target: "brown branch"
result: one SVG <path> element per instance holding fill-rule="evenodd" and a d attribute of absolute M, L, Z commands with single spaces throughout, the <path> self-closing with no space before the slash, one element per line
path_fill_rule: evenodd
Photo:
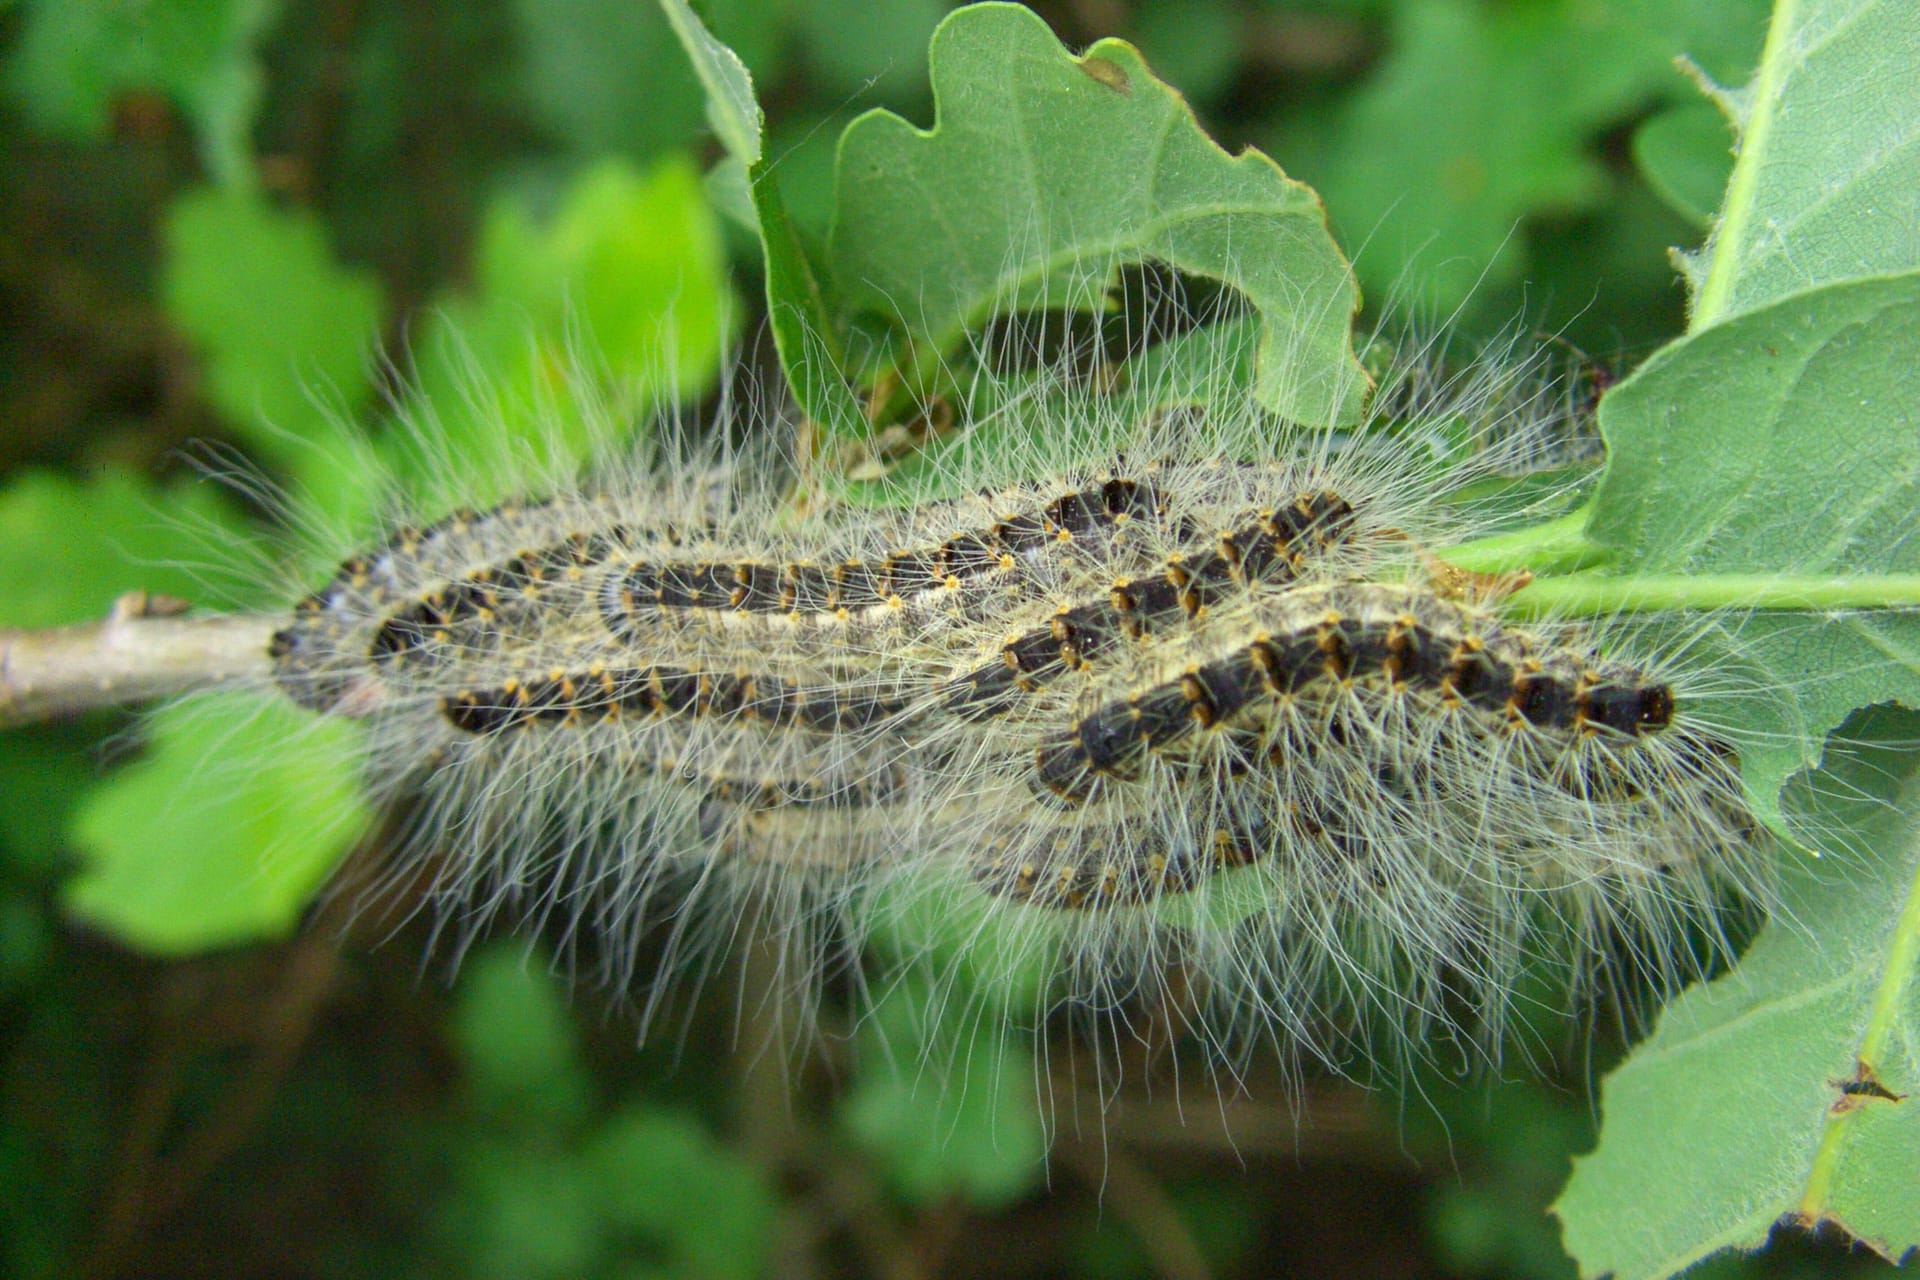
<path fill-rule="evenodd" d="M 281 953 L 272 990 L 258 991 L 256 977 L 243 975 L 249 989 L 242 996 L 217 989 L 213 967 L 203 962 L 174 971 L 150 998 L 159 1010 L 153 1036 L 143 1047 L 143 1064 L 91 1237 L 76 1263 L 75 1274 L 85 1280 L 106 1280 L 132 1272 L 148 1235 L 185 1210 L 209 1176 L 253 1136 L 307 1043 L 337 979 L 338 953 L 330 941 L 309 935 Z M 235 1046 L 248 1050 L 246 1063 L 214 1102 L 176 1144 L 168 1144 L 167 1133 L 181 1123 L 189 1069 Z"/>
<path fill-rule="evenodd" d="M 262 680 L 269 672 L 268 643 L 279 621 L 257 615 L 182 617 L 184 602 L 137 592 L 122 596 L 102 622 L 39 630 L 0 630 L 0 728 L 235 683 Z"/>

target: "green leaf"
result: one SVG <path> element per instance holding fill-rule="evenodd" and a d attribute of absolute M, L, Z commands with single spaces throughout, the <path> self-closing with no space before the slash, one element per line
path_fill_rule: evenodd
<path fill-rule="evenodd" d="M 705 90 L 708 120 L 728 151 L 750 169 L 760 161 L 763 116 L 753 92 L 751 76 L 737 55 L 708 31 L 684 0 L 660 0 L 662 9 L 691 60 L 695 73 Z"/>
<path fill-rule="evenodd" d="M 1471 1166 L 1462 1178 L 1437 1177 L 1425 1192 L 1424 1216 L 1428 1241 L 1450 1274 L 1466 1276 L 1508 1276 L 1542 1280 L 1571 1275 L 1574 1269 L 1545 1210 L 1565 1179 L 1567 1163 L 1573 1153 L 1592 1144 L 1594 1125 L 1586 1100 L 1537 1080 L 1468 1081 L 1421 1078 L 1418 1088 L 1429 1113 L 1406 1116 L 1408 1150 L 1458 1151 Z"/>
<path fill-rule="evenodd" d="M 1135 42 L 1166 83 L 1178 86 L 1185 97 L 1209 101 L 1228 90 L 1241 67 L 1245 51 L 1246 14 L 1229 0 L 1190 0 L 1179 5 L 1149 4 L 1138 6 L 1133 14 Z"/>
<path fill-rule="evenodd" d="M 843 373 L 846 363 L 844 348 L 832 320 L 833 305 L 819 267 L 787 214 L 781 191 L 763 161 L 754 172 L 752 191 L 761 230 L 765 257 L 769 319 L 787 380 L 798 404 L 810 419 L 839 434 L 851 434 L 863 421 L 862 409 Z"/>
<path fill-rule="evenodd" d="M 18 473 L 0 492 L 0 625 L 28 628 L 99 620 L 121 594 L 134 590 L 205 602 L 210 584 L 204 568 L 222 542 L 249 537 L 247 528 L 217 485 L 184 483 L 161 488 L 127 470 L 113 467 L 81 480 L 41 469 Z"/>
<path fill-rule="evenodd" d="M 1694 303 L 1691 327 L 1700 329 L 1815 284 L 1920 268 L 1920 85 L 1920 9 L 1905 0 L 1782 0 L 1777 7 L 1758 71 L 1746 91 L 1726 99 L 1740 129 L 1739 154 Z"/>
<path fill-rule="evenodd" d="M 355 784 L 352 726 L 316 719 L 288 706 L 242 695 L 220 695 L 166 708 L 152 718 L 146 753 L 98 785 L 74 813 L 69 835 L 83 856 L 84 868 L 64 889 L 65 904 L 74 915 L 152 954 L 181 955 L 290 934 L 318 887 L 365 830 L 371 815 Z"/>
<path fill-rule="evenodd" d="M 708 94 L 708 117 L 733 160 L 746 168 L 765 258 L 768 317 L 785 376 L 799 406 L 811 419 L 845 433 L 861 422 L 861 411 L 843 377 L 844 357 L 833 324 L 833 308 L 820 270 L 788 216 L 780 188 L 763 153 L 763 116 L 753 94 L 751 79 L 738 58 L 707 31 L 683 0 L 660 0 Z"/>
<path fill-rule="evenodd" d="M 918 971 L 917 981 L 950 981 L 964 987 L 969 1007 L 988 1008 L 1011 1019 L 1030 1018 L 1056 1001 L 1062 968 L 1061 950 L 1072 946 L 1072 928 L 1041 913 L 1011 913 L 976 885 L 956 885 L 948 875 L 931 871 L 890 880 L 863 906 L 863 923 L 870 929 L 869 946 Z"/>
<path fill-rule="evenodd" d="M 507 943 L 489 948 L 464 962 L 450 1029 L 461 1056 L 465 1079 L 480 1109 L 513 1123 L 566 1123 L 582 1118 L 591 1105 L 591 1083 L 579 1059 L 575 1030 L 558 983 L 548 974 L 528 970 L 534 961 L 527 947 Z"/>
<path fill-rule="evenodd" d="M 699 10 L 709 28 L 745 67 L 750 76 L 776 82 L 783 73 L 790 44 L 789 27 L 801 0 L 699 0 Z"/>
<path fill-rule="evenodd" d="M 867 102 L 923 99 L 926 89 L 924 52 L 931 36 L 949 7 L 945 0 L 888 0 L 880 5 L 868 0 L 810 0 L 796 8 L 797 25 L 807 42 L 808 68 L 820 77 L 823 99 L 857 94 Z"/>
<path fill-rule="evenodd" d="M 621 1232 L 639 1236 L 648 1252 L 664 1255 L 666 1274 L 704 1280 L 747 1280 L 763 1274 L 780 1204 L 765 1174 L 727 1149 L 693 1116 L 637 1104 L 615 1115 L 587 1142 L 581 1158 L 596 1190 L 604 1218 Z"/>
<path fill-rule="evenodd" d="M 1709 104 L 1697 103 L 1671 108 L 1645 121 L 1634 134 L 1632 148 L 1635 161 L 1648 183 L 1670 207 L 1702 229 L 1708 227 L 1725 191 L 1733 165 L 1732 134 L 1724 117 Z"/>
<path fill-rule="evenodd" d="M 645 162 L 662 152 L 687 146 L 701 126 L 704 97 L 701 85 L 682 59 L 674 33 L 658 11 L 632 0 L 514 0 L 522 36 L 521 44 L 525 93 L 546 125 L 580 155 L 596 157 L 615 152 Z"/>
<path fill-rule="evenodd" d="M 342 414 L 363 402 L 371 386 L 371 353 L 378 338 L 383 307 L 379 285 L 370 272 L 339 267 L 330 255 L 320 223 L 309 213 L 275 209 L 259 193 L 204 188 L 178 196 L 167 212 L 161 288 L 166 314 L 190 338 L 203 359 L 207 397 L 236 432 L 267 456 L 307 477 L 331 464 L 328 455 L 343 431 Z"/>
<path fill-rule="evenodd" d="M 1920 954 L 1920 790 L 1911 746 L 1920 718 L 1881 710 L 1850 721 L 1821 773 L 1797 792 L 1790 813 L 1807 830 L 1848 835 L 1847 853 L 1822 865 L 1803 859 L 1788 869 L 1787 912 L 1768 925 L 1736 971 L 1669 1004 L 1653 1037 L 1603 1086 L 1604 1131 L 1598 1149 L 1579 1160 L 1556 1209 L 1583 1274 L 1663 1278 L 1722 1248 L 1758 1248 L 1781 1216 L 1806 1225 L 1830 1221 L 1890 1257 L 1920 1246 Z"/>
<path fill-rule="evenodd" d="M 1790 297 L 1669 345 L 1605 397 L 1599 412 L 1610 458 L 1593 506 L 1588 536 L 1618 553 L 1618 569 L 1625 575 L 1682 575 L 1697 587 L 1713 575 L 1785 572 L 1863 577 L 1920 572 L 1920 454 L 1915 451 L 1914 405 L 1920 402 L 1920 273 L 1842 283 Z M 1741 620 L 1737 657 L 1755 668 L 1771 693 L 1728 708 L 1730 718 L 1775 744 L 1742 753 L 1751 793 L 1765 813 L 1785 776 L 1809 762 L 1822 735 L 1856 707 L 1891 699 L 1920 707 L 1920 616 L 1905 612 L 1763 613 Z"/>
<path fill-rule="evenodd" d="M 861 1068 L 854 1086 L 841 1103 L 841 1121 L 862 1145 L 879 1159 L 898 1194 L 914 1204 L 931 1204 L 956 1193 L 983 1209 L 1008 1204 L 1035 1187 L 1045 1169 L 1046 1140 L 1035 1105 L 1036 1066 L 1024 1034 L 1010 1030 L 996 1005 L 981 1006 L 938 989 L 925 969 L 911 969 L 894 982 L 863 1023 Z"/>
<path fill-rule="evenodd" d="M 436 1232 L 460 1265 L 438 1271 L 483 1280 L 571 1280 L 593 1274 L 604 1253 L 604 1226 L 599 1216 L 591 1169 L 570 1153 L 482 1132 L 471 1137 L 458 1151 L 452 1193 L 438 1205 Z"/>
<path fill-rule="evenodd" d="M 839 136 L 844 120 L 833 115 L 821 114 L 786 118 L 773 127 L 767 142 L 769 175 L 778 179 L 782 198 L 790 218 L 806 240 L 824 252 L 833 216 L 834 178 Z"/>
<path fill-rule="evenodd" d="M 1699 231 L 1645 183 L 1613 181 L 1611 201 L 1599 209 L 1570 218 L 1545 218 L 1527 224 L 1525 280 L 1469 301 L 1467 331 L 1489 325 L 1498 334 L 1521 313 L 1536 317 L 1573 350 L 1592 353 L 1596 370 L 1624 353 L 1648 353 L 1684 330 L 1686 294 L 1674 271 L 1673 248 L 1694 238 Z M 1517 309 L 1503 314 L 1503 304 Z"/>
<path fill-rule="evenodd" d="M 937 123 L 925 132 L 889 112 L 869 112 L 850 125 L 841 142 L 830 259 L 843 323 L 889 329 L 887 358 L 915 384 L 957 353 L 968 335 L 1000 312 L 1042 305 L 1099 309 L 1116 268 L 1151 259 L 1232 285 L 1250 301 L 1264 321 L 1253 390 L 1262 403 L 1298 421 L 1355 420 L 1367 383 L 1349 347 L 1350 319 L 1359 299 L 1351 274 L 1329 236 L 1318 197 L 1256 151 L 1231 157 L 1208 139 L 1179 95 L 1151 75 L 1137 52 L 1121 41 L 1101 41 L 1079 59 L 1066 52 L 1038 16 L 1019 6 L 984 4 L 957 10 L 935 32 L 930 54 Z"/>
<path fill-rule="evenodd" d="M 121 0 L 42 0 L 25 6 L 26 18 L 5 72 L 8 87 L 42 128 L 88 141 L 105 135 L 117 99 L 131 91 L 162 92 L 187 111 L 197 126 L 203 163 L 223 186 L 250 186 L 253 169 L 250 131 L 261 97 L 262 77 L 253 46 L 278 15 L 278 0 L 198 0 L 194 3 L 129 4 Z"/>
<path fill-rule="evenodd" d="M 608 158 L 581 172 L 566 186 L 550 216 L 538 218 L 527 200 L 503 196 L 488 208 L 479 236 L 473 293 L 442 300 L 419 346 L 417 412 L 434 418 L 434 458 L 396 458 L 398 471 L 444 481 L 444 457 L 460 457 L 466 468 L 455 480 L 465 501 L 480 501 L 525 487 L 527 476 L 569 475 L 592 454 L 612 446 L 664 404 L 698 399 L 715 383 L 736 321 L 721 231 L 697 171 L 677 154 L 642 173 L 624 159 Z"/>
<path fill-rule="evenodd" d="M 1528 267 L 1526 218 L 1602 210 L 1612 194 L 1598 139 L 1653 101 L 1685 99 L 1689 91 L 1671 61 L 1686 52 L 1709 67 L 1745 71 L 1757 53 L 1765 0 L 1735 0 L 1677 5 L 1646 0 L 1549 0 L 1525 4 L 1486 4 L 1471 0 L 1411 0 L 1395 5 L 1389 54 L 1363 85 L 1326 113 L 1302 113 L 1274 143 L 1276 154 L 1319 187 L 1345 239 L 1366 246 L 1355 258 L 1368 290 L 1411 292 L 1417 313 L 1446 314 L 1474 294 L 1498 296 L 1492 286 L 1518 282 Z"/>

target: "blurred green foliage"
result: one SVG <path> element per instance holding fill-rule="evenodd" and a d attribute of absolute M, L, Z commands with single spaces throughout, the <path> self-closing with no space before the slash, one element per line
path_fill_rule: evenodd
<path fill-rule="evenodd" d="M 62 887 L 69 913 L 155 955 L 192 954 L 289 932 L 298 925 L 315 893 L 368 826 L 370 816 L 352 775 L 354 725 L 308 722 L 293 708 L 236 695 L 164 709 L 146 723 L 144 753 L 85 794 L 67 824 L 70 841 L 84 868 Z M 221 743 L 219 755 L 209 757 L 207 742 Z"/>
<path fill-rule="evenodd" d="M 1399 1274 L 1541 1277 L 1572 1273 L 1544 1209 L 1592 1132 L 1582 1054 L 1541 1055 L 1543 1082 L 1492 1086 L 1423 1078 L 1394 1107 L 1330 1085 L 1324 1108 L 1352 1125 L 1293 1134 L 1278 1073 L 1156 1058 L 1119 1103 L 1076 1076 L 1070 1037 L 1003 1038 L 997 1016 L 910 974 L 853 1027 L 828 1017 L 810 1066 L 786 1069 L 790 1051 L 712 1009 L 676 1010 L 663 1044 L 633 1049 L 629 1021 L 541 975 L 567 937 L 476 950 L 449 1000 L 413 968 L 435 939 L 406 917 L 332 910 L 290 942 L 314 889 L 371 821 L 344 793 L 324 735 L 273 712 L 210 707 L 145 723 L 107 715 L 0 735 L 0 1267 L 8 1275 L 738 1276 L 800 1274 Z M 265 512 L 179 461 L 188 439 L 218 440 L 294 494 L 313 528 L 367 528 L 387 496 L 367 487 L 365 458 L 417 474 L 393 416 L 430 406 L 485 479 L 516 463 L 563 468 L 598 442 L 578 415 L 543 433 L 512 432 L 596 394 L 627 432 L 651 410 L 711 399 L 729 341 L 758 327 L 759 241 L 740 224 L 768 220 L 709 135 L 701 82 L 658 9 L 626 0 L 181 0 L 20 0 L 0 20 L 0 625 L 45 626 L 91 619 L 131 586 L 217 604 L 267 576 L 316 568 L 272 543 Z M 1607 363 L 1680 333 L 1684 298 L 1664 251 L 1696 243 L 1728 173 L 1727 136 L 1671 61 L 1683 52 L 1720 81 L 1740 83 L 1758 55 L 1767 9 L 1759 0 L 1302 0 L 1036 4 L 1069 45 L 1127 37 L 1225 144 L 1257 144 L 1322 195 L 1374 313 L 1391 302 L 1489 334 L 1518 310 Z M 847 122 L 873 106 L 933 124 L 927 54 L 940 0 L 714 0 L 702 13 L 751 74 L 767 113 L 764 167 L 793 232 L 776 267 L 868 282 L 861 245 L 833 245 L 834 149 Z M 1721 1274 L 1790 1275 L 1875 1264 L 1789 1244 Z M 208 735 L 231 742 L 234 775 L 202 777 Z M 988 147 L 957 173 L 976 191 L 1005 155 Z M 574 384 L 580 351 L 593 351 L 592 387 Z"/>

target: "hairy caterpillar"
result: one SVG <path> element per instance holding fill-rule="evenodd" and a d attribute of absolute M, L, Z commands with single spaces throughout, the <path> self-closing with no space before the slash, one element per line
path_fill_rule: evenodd
<path fill-rule="evenodd" d="M 957 447 L 935 456 L 936 481 L 907 505 L 862 506 L 808 490 L 786 438 L 765 424 L 708 441 L 666 430 L 583 485 L 563 479 L 523 500 L 396 526 L 291 609 L 271 642 L 276 690 L 320 715 L 364 721 L 369 784 L 412 814 L 396 879 L 429 868 L 428 899 L 462 937 L 494 917 L 560 918 L 617 986 L 634 980 L 639 936 L 664 928 L 671 967 L 704 971 L 749 928 L 777 944 L 803 1001 L 879 927 L 900 965 L 920 962 L 902 901 L 948 901 L 963 941 L 1049 975 L 1026 1020 L 1062 1007 L 1121 1011 L 1180 992 L 1182 1022 L 1223 1053 L 1263 1040 L 1346 1069 L 1363 1021 L 1497 1037 L 1520 972 L 1544 965 L 1580 985 L 1626 940 L 1628 964 L 1668 983 L 1689 972 L 1688 931 L 1717 935 L 1718 909 L 1768 900 L 1768 858 L 1740 793 L 1736 743 L 1718 729 L 1691 641 L 1655 643 L 1626 625 L 1505 618 L 1498 585 L 1446 572 L 1429 550 L 1484 533 L 1498 514 L 1472 496 L 1489 481 L 1567 461 L 1567 421 L 1548 388 L 1494 365 L 1442 382 L 1416 363 L 1381 388 L 1376 420 L 1345 430 L 1279 422 L 1243 399 L 1196 410 L 1140 412 L 1050 369 L 1000 412 L 1049 420 L 995 457 Z M 1567 495 L 1551 484 L 1525 510 L 1556 511 Z"/>

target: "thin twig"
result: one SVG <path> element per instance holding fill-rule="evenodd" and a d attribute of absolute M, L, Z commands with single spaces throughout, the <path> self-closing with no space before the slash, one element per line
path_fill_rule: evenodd
<path fill-rule="evenodd" d="M 299 1058 L 335 984 L 338 954 L 330 941 L 309 936 L 284 952 L 271 993 L 250 992 L 238 1008 L 234 996 L 214 988 L 208 964 L 191 965 L 172 974 L 154 1001 L 162 1007 L 142 1068 L 91 1237 L 74 1271 L 86 1280 L 106 1280 L 131 1272 L 149 1233 L 184 1211 L 210 1175 L 252 1137 Z M 181 1120 L 189 1069 L 234 1046 L 248 1049 L 247 1062 L 211 1107 L 168 1153 L 167 1135 Z"/>
<path fill-rule="evenodd" d="M 273 617 L 256 615 L 181 617 L 184 602 L 137 592 L 122 596 L 102 622 L 40 630 L 0 630 L 0 727 L 264 678 L 269 672 L 268 643 L 279 622 Z"/>
<path fill-rule="evenodd" d="M 817 1131 L 803 1134 L 793 1154 L 818 1185 L 873 1273 L 883 1280 L 927 1280 L 928 1274 L 882 1188 L 861 1160 L 839 1149 Z"/>
<path fill-rule="evenodd" d="M 166 1162 L 164 1178 L 157 1180 L 149 1207 L 150 1221 L 161 1222 L 180 1212 L 213 1172 L 254 1134 L 304 1049 L 338 979 L 341 957 L 330 939 L 309 935 L 292 944 L 281 967 L 279 987 L 251 1011 L 248 1044 L 251 1052 L 245 1067 L 200 1125 L 180 1143 L 178 1151 Z"/>
<path fill-rule="evenodd" d="M 1166 1188 L 1124 1150 L 1108 1145 L 1099 1145 L 1073 1140 L 1058 1144 L 1055 1154 L 1071 1167 L 1124 1220 L 1147 1256 L 1155 1274 L 1173 1280 L 1210 1280 L 1212 1272 L 1197 1242 Z"/>

